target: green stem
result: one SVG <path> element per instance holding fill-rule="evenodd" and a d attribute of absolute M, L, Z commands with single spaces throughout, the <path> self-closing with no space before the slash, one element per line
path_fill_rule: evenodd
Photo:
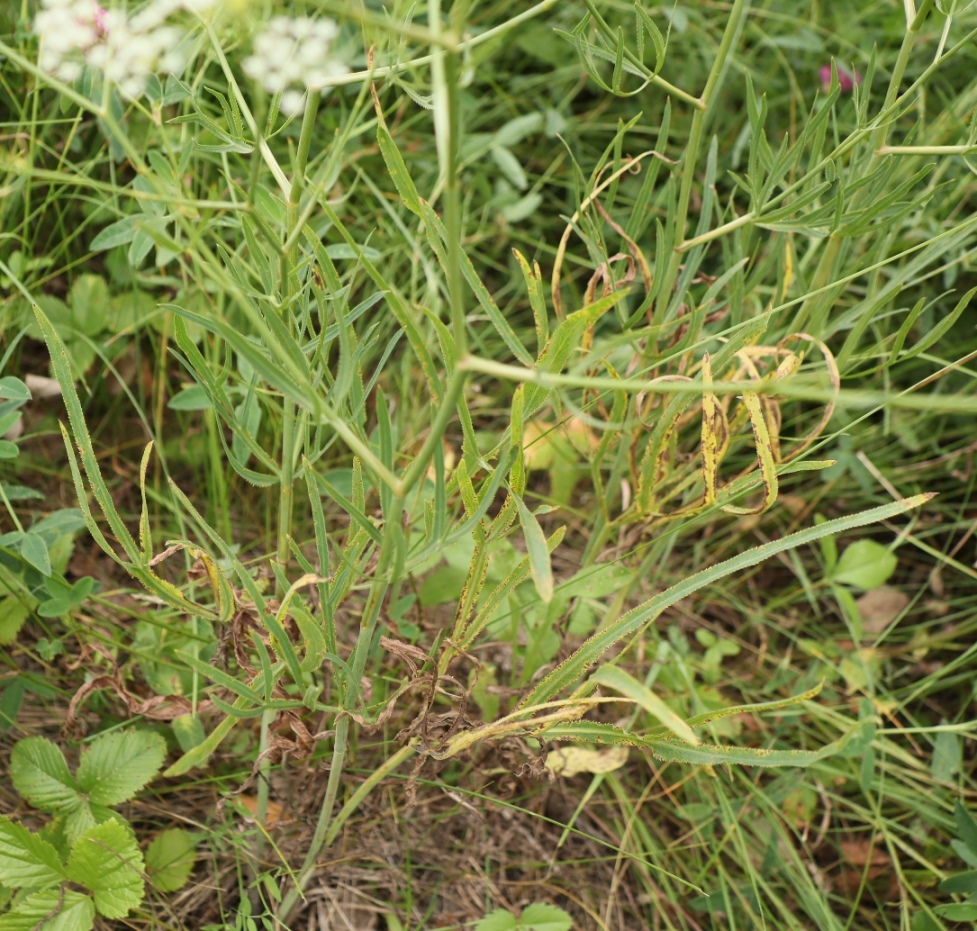
<path fill-rule="evenodd" d="M 465 319 L 463 274 L 462 270 L 463 230 L 459 172 L 460 158 L 461 121 L 460 117 L 458 60 L 453 50 L 446 52 L 439 43 L 432 48 L 432 82 L 436 139 L 443 186 L 442 196 L 447 243 L 446 268 L 451 327 L 455 345 L 456 359 L 467 353 L 467 335 Z M 442 34 L 440 0 L 430 0 L 429 18 L 432 33 L 440 40 Z"/>
<path fill-rule="evenodd" d="M 805 332 L 809 321 L 812 335 L 820 337 L 823 332 L 823 313 L 833 304 L 836 294 L 843 284 L 835 280 L 834 270 L 837 258 L 842 246 L 842 237 L 836 233 L 832 233 L 825 242 L 813 276 L 809 293 L 797 313 L 791 328 L 793 332 Z"/>
<path fill-rule="evenodd" d="M 388 776 L 416 752 L 412 744 L 406 744 L 366 778 L 349 798 L 331 822 L 320 819 L 309 852 L 296 878 L 295 885 L 284 897 L 279 910 L 281 924 L 287 923 L 298 902 L 316 871 L 316 860 L 320 851 L 334 842 L 344 824 L 355 812 L 366 797 Z M 335 770 L 331 770 L 327 790 L 327 801 L 330 787 L 338 786 L 339 778 L 333 779 Z M 340 733 L 338 725 L 336 739 L 338 745 Z M 348 728 L 348 717 L 339 723 L 346 723 Z M 332 810 L 324 805 L 323 812 Z M 335 791 L 331 799 L 335 802 Z"/>
<path fill-rule="evenodd" d="M 327 846 L 332 844 L 345 823 L 358 808 L 362 802 L 381 781 L 396 770 L 401 764 L 412 756 L 416 751 L 413 743 L 408 743 L 389 758 L 362 783 L 349 798 L 343 807 L 338 813 L 325 837 L 325 842 Z"/>
<path fill-rule="evenodd" d="M 965 155 L 977 151 L 977 144 L 967 144 L 965 145 L 947 145 L 891 146 L 885 145 L 876 150 L 876 156 L 890 155 Z"/>
<path fill-rule="evenodd" d="M 344 711 L 337 720 L 328 780 L 316 827 L 308 850 L 296 877 L 294 885 L 284 897 L 279 911 L 280 921 L 286 922 L 314 872 L 316 859 L 323 848 L 335 834 L 331 829 L 333 825 L 333 812 L 344 771 L 345 760 L 349 743 L 350 713 L 356 708 L 360 697 L 360 684 L 375 634 L 384 598 L 389 587 L 389 579 L 395 576 L 399 563 L 401 527 L 400 520 L 404 507 L 403 499 L 396 497 L 392 499 L 391 514 L 385 515 L 383 536 L 380 549 L 380 556 L 363 614 L 363 619 L 350 663 L 350 671 L 342 704 Z M 341 811 L 350 809 L 351 798 Z"/>
<path fill-rule="evenodd" d="M 408 496 L 422 479 L 429 461 L 461 399 L 467 374 L 457 363 L 449 372 L 446 391 L 424 442 L 413 462 L 399 479 L 383 467 L 377 474 L 394 491 L 386 514 L 378 561 L 350 662 L 350 671 L 342 703 L 344 712 L 337 721 L 329 777 L 313 838 L 294 884 L 283 899 L 279 913 L 282 921 L 287 921 L 313 874 L 321 850 L 333 842 L 344 824 L 374 787 L 416 751 L 409 745 L 401 748 L 365 781 L 334 816 L 350 740 L 350 716 L 360 701 L 360 685 L 374 641 L 384 601 L 391 585 L 402 573 L 404 554 L 402 521 Z M 447 286 L 455 359 L 462 359 L 467 352 L 463 270 L 463 222 L 460 183 L 460 119 L 457 41 L 464 23 L 458 22 L 452 35 L 443 31 L 439 0 L 432 0 L 429 15 L 432 44 L 431 61 L 439 160 L 442 169 L 444 217 L 447 240 Z M 297 219 L 298 196 L 290 198 L 289 209 Z M 375 455 L 365 457 L 375 469 L 378 464 Z"/>
<path fill-rule="evenodd" d="M 309 90 L 297 149 L 293 165 L 290 191 L 288 199 L 286 241 L 290 244 L 289 253 L 290 262 L 293 269 L 298 259 L 298 235 L 301 197 L 304 189 L 307 164 L 321 97 L 320 90 Z"/>
<path fill-rule="evenodd" d="M 319 91 L 309 91 L 292 172 L 283 239 L 292 245 L 280 255 L 280 292 L 283 298 L 282 307 L 290 307 L 299 285 L 295 272 L 299 260 L 298 237 L 291 236 L 300 222 L 300 204 L 305 182 L 305 174 L 321 95 Z M 294 507 L 295 464 L 301 451 L 302 441 L 297 432 L 298 408 L 296 402 L 285 396 L 282 402 L 282 426 L 276 556 L 281 571 L 276 591 L 279 599 L 285 595 L 281 581 L 287 578 Z M 276 716 L 275 711 L 266 708 L 261 719 L 259 752 L 262 756 L 257 789 L 257 816 L 259 823 L 264 823 L 269 797 L 269 783 L 270 759 L 265 753 L 269 743 L 271 728 Z M 296 327 L 293 314 L 286 310 L 284 322 L 290 336 L 294 337 Z M 256 859 L 260 861 L 264 837 L 259 833 L 256 848 Z M 295 683 L 301 688 L 304 683 Z"/>
<path fill-rule="evenodd" d="M 205 27 L 211 42 L 212 49 L 220 64 L 228 86 L 240 108 L 241 114 L 254 138 L 259 152 L 283 193 L 288 196 L 290 189 L 289 181 L 273 152 L 258 129 L 256 121 L 248 104 L 246 96 L 242 93 L 224 52 L 221 41 L 214 28 L 212 23 L 207 23 Z"/>
<path fill-rule="evenodd" d="M 675 219 L 673 224 L 674 240 L 680 242 L 685 238 L 692 189 L 706 117 L 723 74 L 734 39 L 738 33 L 749 0 L 735 0 L 700 100 L 701 105 L 693 114 L 689 137 L 681 167 L 681 184 Z M 662 322 L 672 301 L 672 291 L 678 276 L 681 260 L 679 249 L 672 249 L 661 286 L 658 292 L 655 321 Z"/>
<path fill-rule="evenodd" d="M 899 95 L 899 89 L 906 71 L 911 53 L 918 37 L 922 25 L 934 5 L 934 0 L 922 0 L 914 18 L 908 25 L 890 80 L 883 106 L 883 112 L 892 110 Z M 890 124 L 887 120 L 881 122 L 873 134 L 872 145 L 873 150 L 878 150 L 885 145 Z"/>
<path fill-rule="evenodd" d="M 703 98 L 697 98 L 667 81 L 656 74 L 649 73 L 648 69 L 637 55 L 626 47 L 622 50 L 624 59 L 631 65 L 630 70 L 639 76 L 644 77 L 647 83 L 692 106 L 701 111 L 705 109 L 705 103 Z M 615 31 L 603 17 L 593 0 L 584 0 L 585 5 L 592 18 L 604 35 L 607 40 L 613 43 L 615 39 Z"/>
<path fill-rule="evenodd" d="M 452 373 L 444 397 L 423 445 L 417 455 L 400 480 L 395 488 L 395 493 L 403 499 L 424 475 L 433 452 L 442 438 L 445 430 L 462 396 L 464 385 L 468 374 L 459 365 Z"/>
<path fill-rule="evenodd" d="M 792 327 L 795 331 L 807 330 L 819 338 L 824 332 L 827 315 L 842 287 L 841 283 L 831 287 L 842 250 L 843 240 L 839 233 L 832 233 L 824 245 L 812 283 L 814 293 L 805 300 L 797 314 Z M 900 99 L 899 90 L 921 26 L 933 4 L 933 0 L 924 0 L 906 31 L 895 63 L 882 107 L 882 113 L 893 114 L 888 118 L 880 118 L 870 137 L 868 158 L 861 162 L 861 176 L 865 178 L 872 174 L 882 156 L 879 151 L 885 146 L 889 128 L 897 112 L 896 103 Z M 870 186 L 852 200 L 851 209 L 855 211 L 864 206 L 872 195 Z"/>

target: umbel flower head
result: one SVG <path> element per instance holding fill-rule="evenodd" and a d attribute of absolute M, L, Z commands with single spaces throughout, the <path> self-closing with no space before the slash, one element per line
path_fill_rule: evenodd
<path fill-rule="evenodd" d="M 64 81 L 76 80 L 86 65 L 103 72 L 106 78 L 116 84 L 123 95 L 134 100 L 143 94 L 148 76 L 157 73 L 175 73 L 181 71 L 185 63 L 181 48 L 185 35 L 184 30 L 167 24 L 168 17 L 181 9 L 202 13 L 216 4 L 217 0 L 151 0 L 131 17 L 118 10 L 102 8 L 96 0 L 41 0 L 42 8 L 35 19 L 34 30 L 40 40 L 39 66 Z"/>
<path fill-rule="evenodd" d="M 272 18 L 254 40 L 253 54 L 243 61 L 244 72 L 271 94 L 281 93 L 280 110 L 288 116 L 300 115 L 305 108 L 305 90 L 323 90 L 336 77 L 346 73 L 348 68 L 332 56 L 332 44 L 338 34 L 338 27 L 332 20 L 282 16 Z"/>
<path fill-rule="evenodd" d="M 35 19 L 34 31 L 40 38 L 39 66 L 50 73 L 66 81 L 73 81 L 81 75 L 85 53 L 101 40 L 107 28 L 107 13 L 93 0 L 42 0 L 42 8 Z"/>
<path fill-rule="evenodd" d="M 154 73 L 172 73 L 181 71 L 185 62 L 177 49 L 184 36 L 183 31 L 176 27 L 160 25 L 150 28 L 141 28 L 136 18 L 129 20 L 123 15 L 113 11 L 108 13 L 108 28 L 105 38 L 89 50 L 86 57 L 89 65 L 102 71 L 107 79 L 116 84 L 124 97 L 137 100 L 144 92 L 147 78 Z"/>

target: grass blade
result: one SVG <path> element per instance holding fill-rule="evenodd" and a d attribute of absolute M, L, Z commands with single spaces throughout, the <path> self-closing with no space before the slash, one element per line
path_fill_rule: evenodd
<path fill-rule="evenodd" d="M 771 557 L 830 535 L 891 518 L 920 506 L 935 495 L 928 493 L 918 495 L 823 523 L 756 547 L 737 556 L 699 571 L 633 609 L 589 638 L 569 657 L 548 675 L 524 698 L 518 707 L 526 707 L 546 702 L 571 685 L 616 642 L 634 634 L 657 618 L 663 610 L 713 582 L 760 563 Z"/>

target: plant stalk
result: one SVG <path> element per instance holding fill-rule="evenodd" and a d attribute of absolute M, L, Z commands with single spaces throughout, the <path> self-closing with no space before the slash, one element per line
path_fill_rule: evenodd
<path fill-rule="evenodd" d="M 723 74 L 735 38 L 750 0 L 734 0 L 722 38 L 700 99 L 701 105 L 693 114 L 688 142 L 682 164 L 681 183 L 675 220 L 673 225 L 674 239 L 681 243 L 686 233 L 691 195 L 706 118 Z M 654 318 L 657 322 L 664 322 L 673 298 L 672 292 L 679 274 L 681 255 L 678 248 L 672 248 L 657 299 Z"/>

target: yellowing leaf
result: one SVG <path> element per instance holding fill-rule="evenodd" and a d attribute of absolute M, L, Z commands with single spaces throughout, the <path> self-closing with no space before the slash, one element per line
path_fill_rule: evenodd
<path fill-rule="evenodd" d="M 629 748 L 625 746 L 616 746 L 601 750 L 595 750 L 572 746 L 557 749 L 548 754 L 545 763 L 546 768 L 558 776 L 571 777 L 580 773 L 605 773 L 613 771 L 624 765 L 629 755 Z"/>
<path fill-rule="evenodd" d="M 268 800 L 266 810 L 264 823 L 265 827 L 274 827 L 284 820 L 285 814 L 283 806 L 279 803 L 273 800 Z M 258 802 L 257 797 L 250 795 L 242 795 L 237 797 L 237 802 L 256 820 L 258 811 Z"/>

